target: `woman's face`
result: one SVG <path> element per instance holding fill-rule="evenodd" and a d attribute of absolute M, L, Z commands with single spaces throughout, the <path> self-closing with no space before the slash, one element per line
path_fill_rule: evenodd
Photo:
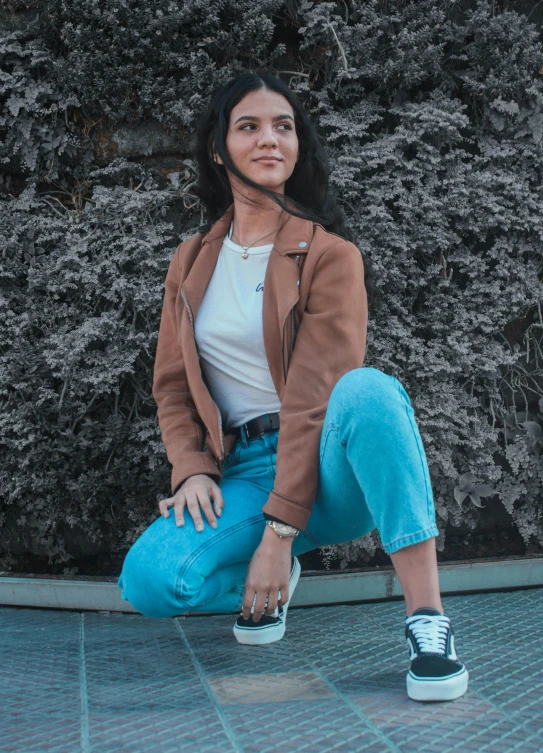
<path fill-rule="evenodd" d="M 276 92 L 265 89 L 260 89 L 249 93 L 234 107 L 231 113 L 226 141 L 227 150 L 236 167 L 246 176 L 262 186 L 284 194 L 284 184 L 293 172 L 298 155 L 298 140 L 295 128 L 293 109 L 285 98 Z M 230 180 L 240 184 L 236 177 L 228 173 Z M 276 158 L 271 161 L 261 160 L 265 156 L 272 156 Z M 219 156 L 215 158 L 218 163 L 223 164 Z"/>

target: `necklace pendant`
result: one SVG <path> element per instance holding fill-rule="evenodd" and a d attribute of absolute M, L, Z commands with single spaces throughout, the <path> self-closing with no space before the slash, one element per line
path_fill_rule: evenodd
<path fill-rule="evenodd" d="M 243 260 L 248 258 L 248 254 L 249 253 L 245 252 L 242 255 Z"/>

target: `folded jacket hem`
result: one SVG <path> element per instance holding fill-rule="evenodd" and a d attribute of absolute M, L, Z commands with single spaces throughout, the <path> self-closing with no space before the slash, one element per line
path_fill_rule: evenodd
<path fill-rule="evenodd" d="M 266 503 L 262 509 L 263 513 L 267 513 L 279 519 L 284 522 L 301 530 L 305 529 L 311 513 L 311 509 L 298 503 L 289 501 L 277 495 L 272 491 Z"/>

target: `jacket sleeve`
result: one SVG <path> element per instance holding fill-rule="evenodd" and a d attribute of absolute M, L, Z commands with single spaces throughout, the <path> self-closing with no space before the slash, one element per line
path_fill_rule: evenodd
<path fill-rule="evenodd" d="M 277 448 L 275 483 L 262 510 L 302 530 L 307 524 L 318 488 L 320 455 L 320 440 L 330 395 L 337 381 L 349 371 L 361 367 L 365 358 L 368 313 L 362 254 L 354 244 L 346 240 L 324 252 L 315 267 L 306 307 L 302 316 L 289 367 L 280 412 L 280 425 Z"/>
<path fill-rule="evenodd" d="M 169 266 L 165 283 L 165 292 L 157 345 L 154 369 L 152 393 L 158 408 L 158 420 L 168 459 L 172 466 L 171 486 L 172 496 L 186 479 L 195 474 L 207 474 L 219 482 L 221 474 L 210 452 L 203 449 L 204 441 L 204 427 L 193 401 L 188 386 L 181 349 L 178 338 L 176 311 L 176 301 L 180 288 L 180 269 L 179 256 L 183 244 L 180 244 Z"/>
<path fill-rule="evenodd" d="M 278 518 L 268 514 L 269 513 L 263 513 L 265 519 L 268 520 L 273 520 L 280 523 L 286 523 L 286 521 L 281 520 Z"/>

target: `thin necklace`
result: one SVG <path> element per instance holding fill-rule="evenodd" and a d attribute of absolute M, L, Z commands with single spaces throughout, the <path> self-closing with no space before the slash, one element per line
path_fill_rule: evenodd
<path fill-rule="evenodd" d="M 242 255 L 243 260 L 248 258 L 248 248 L 254 247 L 256 243 L 271 234 L 272 233 L 268 233 L 268 234 L 259 239 L 252 244 L 250 246 L 246 247 L 241 244 L 237 244 L 239 245 L 243 248 L 244 252 Z M 232 241 L 233 231 L 233 222 L 232 222 L 230 238 Z M 286 223 L 288 221 L 289 217 L 287 217 L 287 219 L 280 228 L 276 231 L 276 235 L 277 233 Z"/>

